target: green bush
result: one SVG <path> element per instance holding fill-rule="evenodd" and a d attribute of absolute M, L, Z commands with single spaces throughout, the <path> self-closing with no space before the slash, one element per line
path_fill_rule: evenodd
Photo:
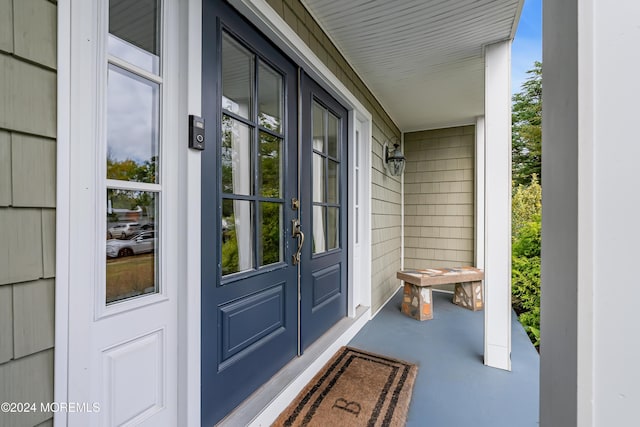
<path fill-rule="evenodd" d="M 512 259 L 512 304 L 519 316 L 520 321 L 527 331 L 534 344 L 539 339 L 530 329 L 539 330 L 540 318 L 540 257 L 518 257 L 514 256 Z"/>
<path fill-rule="evenodd" d="M 519 320 L 527 332 L 533 343 L 538 347 L 540 338 L 539 330 L 540 320 L 540 259 L 541 237 L 541 225 L 540 216 L 535 215 L 533 221 L 524 225 L 514 240 L 512 250 L 512 305 L 519 317 Z"/>
<path fill-rule="evenodd" d="M 521 184 L 514 188 L 512 198 L 512 240 L 516 238 L 524 226 L 529 223 L 536 220 L 536 217 L 541 217 L 542 199 L 542 189 L 537 176 L 534 173 L 528 186 Z"/>

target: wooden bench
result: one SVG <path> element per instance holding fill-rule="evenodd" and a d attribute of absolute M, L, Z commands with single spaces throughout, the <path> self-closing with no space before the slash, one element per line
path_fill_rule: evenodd
<path fill-rule="evenodd" d="M 397 278 L 405 282 L 402 305 L 402 312 L 418 320 L 428 320 L 433 318 L 432 295 L 432 286 L 436 285 L 455 284 L 453 303 L 473 311 L 481 310 L 483 306 L 483 293 L 482 282 L 484 278 L 484 271 L 473 267 L 461 267 L 459 268 L 437 268 L 421 270 L 405 270 L 397 272 Z"/>

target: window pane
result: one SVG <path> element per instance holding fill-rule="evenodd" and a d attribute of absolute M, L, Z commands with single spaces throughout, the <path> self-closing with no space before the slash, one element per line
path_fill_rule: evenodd
<path fill-rule="evenodd" d="M 260 242 L 261 246 L 260 251 L 260 266 L 276 263 L 283 260 L 283 251 L 281 237 L 283 233 L 282 220 L 282 203 L 261 202 L 260 205 L 260 213 L 261 235 Z"/>
<path fill-rule="evenodd" d="M 254 55 L 226 34 L 223 34 L 222 51 L 222 77 L 223 87 L 222 108 L 247 119 L 252 115 L 254 71 Z"/>
<path fill-rule="evenodd" d="M 157 171 L 159 138 L 159 85 L 113 65 L 109 65 L 108 75 L 107 114 L 107 178 L 112 179 L 150 183 L 158 183 L 158 177 Z"/>
<path fill-rule="evenodd" d="M 325 232 L 325 208 L 322 206 L 313 206 L 313 244 L 312 246 L 314 254 L 321 253 L 326 251 Z"/>
<path fill-rule="evenodd" d="M 356 130 L 355 147 L 355 165 L 357 169 L 360 165 L 359 163 L 360 149 L 360 135 L 359 131 Z"/>
<path fill-rule="evenodd" d="M 277 198 L 281 198 L 282 184 L 282 139 L 271 135 L 264 132 L 260 132 L 259 151 L 259 178 L 258 182 L 261 187 L 260 194 L 264 197 Z"/>
<path fill-rule="evenodd" d="M 253 194 L 252 177 L 252 161 L 251 148 L 253 144 L 251 143 L 252 135 L 250 127 L 223 114 L 222 123 L 222 145 L 221 149 L 222 175 L 222 189 L 224 193 L 229 193 L 245 195 L 249 195 Z"/>
<path fill-rule="evenodd" d="M 328 174 L 327 203 L 339 203 L 339 163 L 328 159 Z"/>
<path fill-rule="evenodd" d="M 324 120 L 325 120 L 324 115 L 325 109 L 314 101 L 312 109 L 313 110 L 312 114 L 313 144 L 313 149 L 320 152 L 324 152 L 325 126 Z"/>
<path fill-rule="evenodd" d="M 106 300 L 107 304 L 142 295 L 158 292 L 158 261 L 157 254 L 158 240 L 156 222 L 157 224 L 158 200 L 157 193 L 145 191 L 131 191 L 108 189 L 107 194 L 106 289 Z"/>
<path fill-rule="evenodd" d="M 355 210 L 355 243 L 358 244 L 359 242 L 359 232 L 360 218 L 359 207 L 356 207 Z"/>
<path fill-rule="evenodd" d="M 324 178 L 325 168 L 325 158 L 319 154 L 313 153 L 313 202 L 325 202 L 325 182 Z"/>
<path fill-rule="evenodd" d="M 259 125 L 276 132 L 282 132 L 282 117 L 283 81 L 282 76 L 261 61 L 259 61 L 258 78 Z"/>
<path fill-rule="evenodd" d="M 328 152 L 329 156 L 331 156 L 337 159 L 339 158 L 339 142 L 338 137 L 339 123 L 339 119 L 331 113 L 328 113 L 328 121 L 327 136 Z"/>
<path fill-rule="evenodd" d="M 327 249 L 329 250 L 334 249 L 339 247 L 339 208 L 329 207 L 327 211 Z"/>
<path fill-rule="evenodd" d="M 159 73 L 160 36 L 160 6 L 158 0 L 109 0 L 109 30 L 108 49 L 109 53 L 153 73 Z"/>
<path fill-rule="evenodd" d="M 222 221 L 221 225 L 222 247 L 222 274 L 224 275 L 249 270 L 253 268 L 253 260 L 254 256 L 253 243 L 253 202 L 224 199 L 222 202 Z"/>

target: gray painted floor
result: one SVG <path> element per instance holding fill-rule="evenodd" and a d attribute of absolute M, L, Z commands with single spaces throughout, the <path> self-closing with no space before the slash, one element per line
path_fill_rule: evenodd
<path fill-rule="evenodd" d="M 512 372 L 483 366 L 483 331 L 484 313 L 468 311 L 451 303 L 451 294 L 434 292 L 434 319 L 421 322 L 408 317 L 400 312 L 402 291 L 398 291 L 392 300 L 355 336 L 349 345 L 365 350 L 416 363 L 419 367 L 409 412 L 407 426 L 448 427 L 488 426 L 495 427 L 526 427 L 538 425 L 539 392 L 539 356 L 514 314 L 512 324 Z"/>

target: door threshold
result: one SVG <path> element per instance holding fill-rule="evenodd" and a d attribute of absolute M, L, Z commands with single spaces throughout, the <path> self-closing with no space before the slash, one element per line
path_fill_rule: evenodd
<path fill-rule="evenodd" d="M 370 307 L 358 306 L 354 318 L 346 317 L 341 320 L 309 347 L 301 357 L 297 357 L 284 367 L 266 383 L 258 389 L 216 425 L 229 427 L 242 426 L 270 426 L 279 415 L 334 354 L 342 346 L 346 345 L 367 322 L 370 318 Z"/>

